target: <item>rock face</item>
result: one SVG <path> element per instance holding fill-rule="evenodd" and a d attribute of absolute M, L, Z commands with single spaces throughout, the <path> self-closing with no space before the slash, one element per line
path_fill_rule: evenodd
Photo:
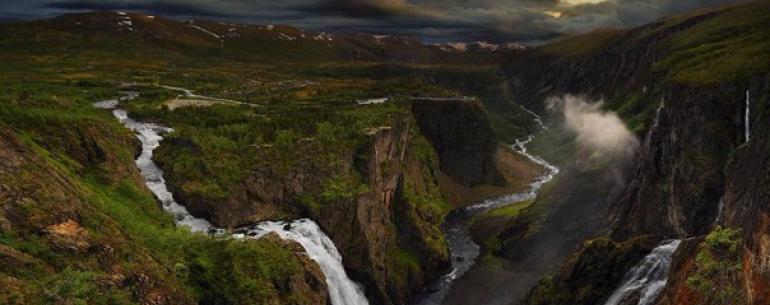
<path fill-rule="evenodd" d="M 708 88 L 674 83 L 659 83 L 658 78 L 663 76 L 652 68 L 668 54 L 665 44 L 670 37 L 717 16 L 715 11 L 686 19 L 666 27 L 656 23 L 617 33 L 594 50 L 584 54 L 568 56 L 555 54 L 547 49 L 530 51 L 508 59 L 505 65 L 511 84 L 517 97 L 535 109 L 544 109 L 543 100 L 550 95 L 577 94 L 604 100 L 614 108 L 623 108 L 625 119 L 643 122 L 634 130 L 645 139 L 627 187 L 612 205 L 610 219 L 614 223 L 613 236 L 621 240 L 643 234 L 673 237 L 702 234 L 708 231 L 717 213 L 719 199 L 723 195 L 725 178 L 721 168 L 726 164 L 730 150 L 740 145 L 741 119 L 744 86 L 740 81 L 716 84 Z M 655 109 L 663 104 L 656 120 Z"/>
<path fill-rule="evenodd" d="M 179 201 L 184 203 L 192 214 L 207 219 L 217 226 L 233 228 L 264 220 L 287 219 L 307 217 L 315 220 L 331 238 L 341 253 L 349 276 L 364 286 L 367 296 L 373 304 L 406 304 L 431 279 L 441 274 L 448 265 L 448 252 L 440 227 L 448 208 L 438 190 L 438 160 L 426 140 L 420 136 L 414 122 L 408 118 L 387 126 L 370 128 L 364 131 L 364 138 L 353 150 L 334 155 L 339 168 L 330 170 L 327 165 L 311 157 L 319 149 L 313 140 L 304 141 L 299 149 L 309 151 L 308 158 L 295 159 L 292 167 L 284 169 L 261 168 L 254 171 L 245 180 L 230 188 L 228 196 L 220 201 L 214 202 L 186 193 L 182 188 L 176 187 L 173 178 L 169 181 Z M 354 177 L 360 182 L 351 182 L 344 177 Z"/>
<path fill-rule="evenodd" d="M 625 272 L 638 263 L 656 244 L 656 240 L 647 236 L 643 236 L 621 243 L 617 243 L 605 238 L 596 239 L 586 242 L 581 249 L 567 260 L 560 271 L 556 276 L 543 279 L 535 288 L 530 291 L 521 303 L 529 305 L 568 305 L 583 304 L 587 305 L 600 304 L 609 297 L 623 279 Z"/>
<path fill-rule="evenodd" d="M 727 161 L 730 150 L 740 144 L 739 112 L 742 104 L 741 91 L 732 85 L 710 90 L 695 88 L 674 87 L 663 99 L 663 104 L 655 127 L 651 128 L 640 154 L 630 183 L 614 203 L 611 216 L 615 224 L 614 236 L 621 239 L 641 234 L 653 234 L 667 237 L 700 235 L 708 232 L 717 216 L 720 198 L 724 192 L 725 178 L 722 170 Z"/>
<path fill-rule="evenodd" d="M 430 188 L 436 188 L 433 164 L 425 164 L 409 151 L 409 143 L 415 136 L 409 126 L 395 126 L 390 128 L 378 128 L 369 131 L 370 141 L 359 149 L 353 164 L 369 186 L 369 191 L 338 206 L 321 209 L 315 218 L 328 230 L 338 248 L 342 251 L 346 266 L 351 272 L 352 277 L 362 282 L 366 288 L 367 296 L 377 304 L 405 304 L 431 278 L 441 272 L 448 262 L 448 255 L 442 234 L 439 228 L 443 215 L 437 213 L 433 214 L 410 196 L 415 193 L 419 194 L 428 193 Z M 404 251 L 417 259 L 419 265 L 406 268 L 392 256 Z"/>
<path fill-rule="evenodd" d="M 755 97 L 752 104 L 751 135 L 750 140 L 735 151 L 730 163 L 726 166 L 726 178 L 727 182 L 725 191 L 723 213 L 718 222 L 724 226 L 742 228 L 746 238 L 746 249 L 744 255 L 744 275 L 745 289 L 749 304 L 766 304 L 770 302 L 770 203 L 770 156 L 768 152 L 770 148 L 770 122 L 767 118 L 770 113 L 770 103 L 767 98 L 770 91 L 770 76 L 754 77 L 749 88 L 749 95 Z"/>
<path fill-rule="evenodd" d="M 470 187 L 482 184 L 495 185 L 501 185 L 505 181 L 495 165 L 495 155 L 498 145 L 495 135 L 486 117 L 484 108 L 479 102 L 459 100 L 440 101 L 426 100 L 415 100 L 412 105 L 412 111 L 420 127 L 421 132 L 427 137 L 439 155 L 441 170 L 462 184 Z"/>

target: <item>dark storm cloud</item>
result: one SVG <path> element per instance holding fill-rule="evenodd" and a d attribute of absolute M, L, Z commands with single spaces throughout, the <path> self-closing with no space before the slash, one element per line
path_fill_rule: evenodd
<path fill-rule="evenodd" d="M 731 2 L 730 0 L 208 0 L 31 0 L 17 1 L 5 0 L 0 5 L 0 19 L 28 19 L 32 16 L 45 17 L 71 11 L 100 10 L 116 10 L 139 11 L 182 19 L 189 18 L 225 19 L 255 23 L 285 23 L 313 29 L 331 31 L 361 31 L 386 34 L 413 35 L 431 41 L 464 40 L 519 41 L 538 42 L 569 34 L 585 32 L 598 28 L 636 26 L 670 14 Z"/>
<path fill-rule="evenodd" d="M 144 2 L 140 1 L 131 2 L 121 1 L 63 1 L 47 3 L 46 7 L 55 9 L 70 10 L 121 10 L 144 11 L 152 12 L 156 14 L 177 16 L 182 15 L 208 17 L 237 17 L 234 11 L 229 13 L 212 11 L 202 7 L 184 3 L 177 3 L 161 1 Z"/>

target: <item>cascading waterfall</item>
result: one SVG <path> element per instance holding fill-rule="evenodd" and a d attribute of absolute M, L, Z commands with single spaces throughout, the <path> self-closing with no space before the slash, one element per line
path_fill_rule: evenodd
<path fill-rule="evenodd" d="M 660 123 L 660 116 L 662 111 L 665 106 L 665 101 L 666 100 L 662 99 L 656 110 L 656 114 L 654 119 L 653 124 L 650 129 L 649 129 L 645 138 L 645 140 L 644 145 L 647 146 L 651 145 L 652 134 L 655 132 L 658 127 Z"/>
<path fill-rule="evenodd" d="M 630 270 L 625 276 L 621 284 L 613 293 L 604 305 L 632 304 L 627 302 L 638 297 L 637 305 L 651 305 L 656 301 L 660 293 L 665 288 L 671 263 L 673 259 L 673 255 L 681 243 L 681 240 L 667 240 L 654 249 L 637 265 Z"/>
<path fill-rule="evenodd" d="M 751 107 L 750 100 L 750 91 L 746 89 L 745 108 L 745 141 L 748 142 L 750 137 L 750 105 Z"/>
<path fill-rule="evenodd" d="M 364 305 L 368 303 L 362 288 L 357 284 L 348 278 L 342 263 L 342 258 L 331 239 L 324 234 L 316 223 L 308 219 L 302 219 L 289 222 L 278 222 L 266 221 L 244 229 L 237 230 L 247 237 L 258 238 L 270 233 L 275 233 L 284 239 L 292 240 L 301 244 L 310 258 L 316 261 L 325 275 L 332 304 L 357 305 Z"/>
<path fill-rule="evenodd" d="M 302 245 L 309 257 L 318 263 L 325 277 L 332 305 L 367 305 L 368 301 L 362 288 L 348 277 L 342 263 L 342 257 L 332 241 L 320 228 L 315 222 L 309 219 L 301 219 L 289 222 L 279 222 L 267 221 L 251 226 L 235 230 L 234 238 L 249 238 L 258 239 L 271 232 L 278 234 L 281 238 L 294 241 Z M 204 232 L 212 234 L 225 234 L 224 230 L 213 226 L 204 219 L 197 218 L 190 214 L 185 207 L 175 201 L 172 194 L 168 189 L 162 171 L 152 159 L 154 150 L 158 147 L 163 139 L 162 134 L 172 132 L 174 129 L 156 124 L 139 122 L 130 118 L 125 110 L 117 109 L 120 101 L 133 99 L 139 96 L 138 92 L 128 91 L 122 91 L 123 98 L 94 103 L 94 107 L 112 110 L 113 115 L 125 126 L 134 132 L 142 145 L 141 153 L 135 162 L 144 180 L 146 185 L 161 202 L 164 210 L 174 216 L 176 224 L 189 227 L 192 232 Z M 175 88 L 187 92 L 191 91 L 181 88 Z"/>
<path fill-rule="evenodd" d="M 452 267 L 452 271 L 431 284 L 418 303 L 422 305 L 439 305 L 447 295 L 454 281 L 465 273 L 475 264 L 475 260 L 480 253 L 480 248 L 471 238 L 466 227 L 469 220 L 474 216 L 492 209 L 529 200 L 534 199 L 543 185 L 549 182 L 559 173 L 559 169 L 541 158 L 527 152 L 526 145 L 534 139 L 534 134 L 517 140 L 510 147 L 533 162 L 542 166 L 546 169 L 545 173 L 530 184 L 530 188 L 524 192 L 511 194 L 488 199 L 470 206 L 452 211 L 446 218 L 443 229 L 450 251 L 450 256 Z M 544 131 L 547 128 L 538 115 L 522 106 L 525 111 L 533 115 L 534 119 Z"/>

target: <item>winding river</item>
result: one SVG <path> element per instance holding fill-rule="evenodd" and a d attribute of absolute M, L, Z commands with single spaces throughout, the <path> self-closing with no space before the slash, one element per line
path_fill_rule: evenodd
<path fill-rule="evenodd" d="M 309 219 L 301 219 L 292 221 L 267 221 L 258 223 L 252 226 L 237 229 L 231 238 L 247 238 L 258 239 L 270 233 L 277 233 L 281 238 L 297 242 L 304 248 L 308 256 L 318 263 L 325 277 L 332 305 L 368 305 L 363 288 L 357 283 L 351 280 L 346 273 L 342 261 L 342 257 L 331 239 L 325 234 L 315 222 Z M 129 91 L 122 91 L 120 98 L 93 103 L 94 107 L 111 110 L 113 115 L 126 127 L 134 132 L 142 145 L 141 153 L 135 161 L 146 185 L 160 201 L 164 210 L 174 216 L 177 225 L 189 227 L 192 232 L 201 232 L 218 235 L 225 235 L 225 230 L 217 228 L 204 219 L 197 218 L 190 214 L 185 207 L 176 202 L 166 184 L 162 171 L 152 159 L 154 150 L 159 147 L 165 133 L 173 132 L 171 128 L 152 123 L 139 122 L 130 118 L 125 110 L 117 108 L 121 101 L 128 101 L 139 96 L 139 92 Z M 194 95 L 190 90 L 174 87 L 163 87 L 172 90 L 184 91 L 185 95 L 206 98 L 202 96 Z"/>
<path fill-rule="evenodd" d="M 471 238 L 467 229 L 468 222 L 476 215 L 497 208 L 529 200 L 534 199 L 543 185 L 549 182 L 559 173 L 559 169 L 538 156 L 528 153 L 526 146 L 534 139 L 534 134 L 517 140 L 510 147 L 533 162 L 545 168 L 544 174 L 531 183 L 528 191 L 491 198 L 472 205 L 454 210 L 446 218 L 443 226 L 444 234 L 449 246 L 452 271 L 432 283 L 426 290 L 424 294 L 417 304 L 422 305 L 440 305 L 449 292 L 454 282 L 472 267 L 480 253 L 480 247 Z M 526 108 L 521 108 L 531 114 L 542 130 L 547 129 L 539 116 Z"/>

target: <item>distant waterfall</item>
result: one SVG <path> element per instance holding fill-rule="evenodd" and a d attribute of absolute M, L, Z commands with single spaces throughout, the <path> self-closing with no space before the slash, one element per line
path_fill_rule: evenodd
<path fill-rule="evenodd" d="M 717 215 L 715 218 L 714 223 L 715 227 L 724 217 L 724 197 L 722 197 L 718 202 L 718 208 Z"/>
<path fill-rule="evenodd" d="M 750 137 L 750 105 L 751 107 L 750 98 L 750 91 L 746 89 L 745 108 L 745 141 L 748 142 Z"/>
<path fill-rule="evenodd" d="M 325 276 L 328 290 L 333 305 L 368 305 L 363 289 L 348 277 L 342 263 L 342 258 L 331 239 L 324 233 L 316 223 L 309 219 L 301 219 L 290 222 L 279 222 L 265 221 L 252 226 L 236 230 L 235 238 L 251 238 L 258 239 L 271 232 L 277 233 L 281 238 L 294 241 L 302 245 L 309 257 L 317 262 Z M 125 91 L 122 98 L 93 103 L 93 107 L 112 110 L 113 115 L 125 126 L 135 132 L 142 145 L 142 150 L 135 162 L 144 180 L 146 185 L 161 202 L 164 210 L 174 216 L 176 224 L 189 227 L 191 231 L 219 234 L 224 234 L 224 230 L 213 226 L 205 219 L 197 218 L 190 214 L 186 208 L 175 201 L 172 194 L 168 189 L 162 171 L 152 159 L 154 150 L 159 147 L 160 143 L 163 139 L 162 134 L 172 132 L 173 129 L 152 123 L 139 122 L 130 118 L 125 110 L 116 108 L 121 100 L 129 100 L 138 96 L 137 92 Z M 187 89 L 170 87 L 174 90 L 180 90 L 186 93 L 191 92 Z"/>
<path fill-rule="evenodd" d="M 621 284 L 609 298 L 605 305 L 629 304 L 627 301 L 638 298 L 636 305 L 650 305 L 654 303 L 666 285 L 669 271 L 673 259 L 673 255 L 682 241 L 680 240 L 670 240 L 664 242 L 657 247 L 638 264 L 629 271 L 625 276 Z"/>

